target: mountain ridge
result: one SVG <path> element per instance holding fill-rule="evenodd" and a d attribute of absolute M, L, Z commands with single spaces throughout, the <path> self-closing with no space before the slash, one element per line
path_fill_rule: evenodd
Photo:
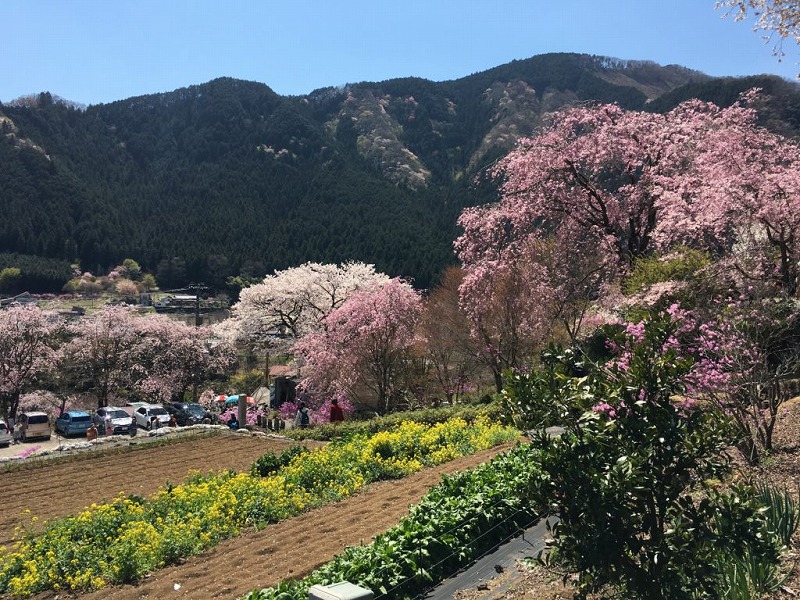
<path fill-rule="evenodd" d="M 141 96 L 80 108 L 45 93 L 16 104 L 0 104 L 0 208 L 9 217 L 0 224 L 0 251 L 80 262 L 83 270 L 102 271 L 131 256 L 156 275 L 161 284 L 173 288 L 199 279 L 221 288 L 230 275 L 259 276 L 308 261 L 335 262 L 362 260 L 391 275 L 411 277 L 419 287 L 430 287 L 446 265 L 453 263 L 452 241 L 457 234 L 455 221 L 462 208 L 493 200 L 493 185 L 474 185 L 476 174 L 512 148 L 521 135 L 532 135 L 546 113 L 577 102 L 616 102 L 625 108 L 668 110 L 687 88 L 700 95 L 713 88 L 720 97 L 745 80 L 722 81 L 683 67 L 568 53 L 535 56 L 441 83 L 413 77 L 322 88 L 300 96 L 281 96 L 262 83 L 225 77 L 168 92 Z M 769 117 L 771 125 L 796 136 L 800 107 L 796 86 L 765 79 L 776 98 Z"/>

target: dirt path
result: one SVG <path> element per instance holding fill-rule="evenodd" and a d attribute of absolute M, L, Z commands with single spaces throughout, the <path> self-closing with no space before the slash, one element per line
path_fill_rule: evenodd
<path fill-rule="evenodd" d="M 41 521 L 75 513 L 92 503 L 113 499 L 120 492 L 147 497 L 167 482 L 180 483 L 190 471 L 199 470 L 204 472 L 231 469 L 237 471 L 247 470 L 256 458 L 270 451 L 281 453 L 293 442 L 238 434 L 222 434 L 217 436 L 170 443 L 162 445 L 142 445 L 110 452 L 88 452 L 67 462 L 41 462 L 26 468 L 0 473 L 0 546 L 10 544 L 17 526 L 31 527 L 31 516 L 37 516 Z M 31 511 L 31 515 L 22 515 L 27 508 Z"/>
<path fill-rule="evenodd" d="M 409 506 L 416 503 L 441 480 L 442 474 L 464 470 L 486 461 L 512 445 L 508 444 L 416 473 L 401 480 L 380 482 L 372 485 L 357 495 L 338 503 L 317 509 L 258 531 L 252 531 L 223 543 L 203 554 L 189 559 L 184 564 L 159 570 L 138 586 L 116 586 L 79 596 L 83 600 L 132 600 L 170 598 L 210 599 L 215 598 L 235 599 L 255 588 L 271 586 L 286 578 L 299 578 L 328 561 L 347 546 L 370 542 L 371 538 L 395 525 L 407 512 Z M 51 593 L 38 595 L 39 599 L 56 597 Z"/>

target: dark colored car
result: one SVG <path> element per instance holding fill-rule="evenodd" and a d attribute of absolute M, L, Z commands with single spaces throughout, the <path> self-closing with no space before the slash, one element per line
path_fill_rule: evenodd
<path fill-rule="evenodd" d="M 176 421 L 179 426 L 187 426 L 202 423 L 205 415 L 206 411 L 200 404 L 188 402 L 165 403 L 164 407 L 168 413 L 175 416 Z"/>
<path fill-rule="evenodd" d="M 87 411 L 66 411 L 59 416 L 55 421 L 54 427 L 56 432 L 66 437 L 72 435 L 85 435 L 92 423 L 91 417 Z"/>

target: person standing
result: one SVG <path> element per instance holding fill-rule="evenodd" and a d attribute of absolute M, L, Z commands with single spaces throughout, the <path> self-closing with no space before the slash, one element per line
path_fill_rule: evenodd
<path fill-rule="evenodd" d="M 307 428 L 310 421 L 310 417 L 308 409 L 306 406 L 305 402 L 301 401 L 296 414 L 294 423 L 295 427 L 303 428 Z"/>
<path fill-rule="evenodd" d="M 138 424 L 136 420 L 135 416 L 131 418 L 131 422 L 129 428 L 129 433 L 130 437 L 136 437 Z"/>
<path fill-rule="evenodd" d="M 331 400 L 330 413 L 330 423 L 336 423 L 344 421 L 344 416 L 342 408 L 340 407 L 336 398 Z"/>
<path fill-rule="evenodd" d="M 102 415 L 95 412 L 92 418 L 93 423 L 97 431 L 98 436 L 105 436 L 105 421 Z"/>
<path fill-rule="evenodd" d="M 111 415 L 107 412 L 105 416 L 105 431 L 107 436 L 113 435 L 114 431 L 113 421 Z"/>

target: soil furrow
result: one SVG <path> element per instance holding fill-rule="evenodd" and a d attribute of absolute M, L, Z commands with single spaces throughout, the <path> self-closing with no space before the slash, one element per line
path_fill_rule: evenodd
<path fill-rule="evenodd" d="M 205 472 L 229 469 L 236 471 L 247 471 L 255 459 L 267 452 L 282 453 L 292 442 L 234 433 L 147 447 L 123 448 L 109 454 L 92 451 L 74 457 L 68 462 L 42 460 L 19 469 L 0 472 L 0 545 L 11 545 L 15 528 L 19 526 L 34 530 L 50 519 L 77 513 L 90 504 L 113 499 L 120 492 L 147 497 L 169 482 L 180 483 L 191 472 L 199 470 Z M 34 516 L 39 519 L 35 525 L 30 519 Z"/>

